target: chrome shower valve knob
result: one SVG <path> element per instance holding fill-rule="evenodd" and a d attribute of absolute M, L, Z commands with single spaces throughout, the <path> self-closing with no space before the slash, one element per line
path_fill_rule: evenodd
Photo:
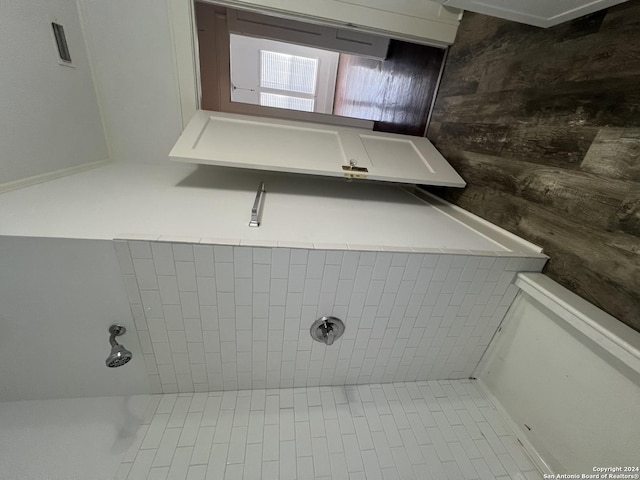
<path fill-rule="evenodd" d="M 338 318 L 330 316 L 323 316 L 315 321 L 310 328 L 311 337 L 318 342 L 324 343 L 329 346 L 331 345 L 344 333 L 345 327 L 344 323 Z"/>

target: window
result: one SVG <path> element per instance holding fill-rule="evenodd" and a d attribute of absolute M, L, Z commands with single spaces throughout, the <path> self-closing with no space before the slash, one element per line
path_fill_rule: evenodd
<path fill-rule="evenodd" d="M 230 34 L 231 73 L 231 100 L 237 102 L 311 112 L 332 114 L 339 53 L 277 41 L 234 34 Z"/>

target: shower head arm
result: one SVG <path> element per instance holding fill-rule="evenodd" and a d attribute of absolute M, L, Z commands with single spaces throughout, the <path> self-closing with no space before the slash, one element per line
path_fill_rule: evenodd
<path fill-rule="evenodd" d="M 112 347 L 120 345 L 115 338 L 126 333 L 126 329 L 124 326 L 118 325 L 113 325 L 109 327 L 109 331 L 110 335 L 109 342 Z"/>

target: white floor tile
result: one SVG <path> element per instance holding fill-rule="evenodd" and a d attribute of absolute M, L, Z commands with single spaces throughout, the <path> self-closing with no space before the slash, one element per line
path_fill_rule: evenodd
<path fill-rule="evenodd" d="M 278 390 L 231 391 L 206 394 L 166 394 L 154 398 L 155 414 L 148 416 L 124 457 L 117 478 L 148 480 L 260 479 L 341 480 L 451 479 L 462 480 L 519 478 L 530 479 L 540 477 L 515 438 L 509 434 L 492 404 L 472 382 L 465 380 L 337 387 L 318 387 Z"/>
<path fill-rule="evenodd" d="M 201 427 L 198 431 L 190 464 L 192 465 L 207 464 L 211 453 L 214 435 L 214 427 Z"/>
<path fill-rule="evenodd" d="M 223 478 L 225 474 L 228 449 L 228 444 L 214 444 L 212 447 L 209 459 L 206 478 L 208 480 L 219 480 Z"/>
<path fill-rule="evenodd" d="M 132 466 L 128 476 L 128 480 L 146 480 L 148 474 L 151 468 L 152 463 L 156 453 L 156 450 L 140 450 Z"/>

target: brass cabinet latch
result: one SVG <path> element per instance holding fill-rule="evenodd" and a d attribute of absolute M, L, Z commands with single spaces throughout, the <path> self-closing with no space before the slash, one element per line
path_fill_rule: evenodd
<path fill-rule="evenodd" d="M 343 164 L 342 168 L 344 171 L 353 172 L 363 172 L 368 173 L 368 168 L 364 167 L 358 167 L 357 165 L 357 161 L 353 159 L 351 159 L 348 166 Z"/>

